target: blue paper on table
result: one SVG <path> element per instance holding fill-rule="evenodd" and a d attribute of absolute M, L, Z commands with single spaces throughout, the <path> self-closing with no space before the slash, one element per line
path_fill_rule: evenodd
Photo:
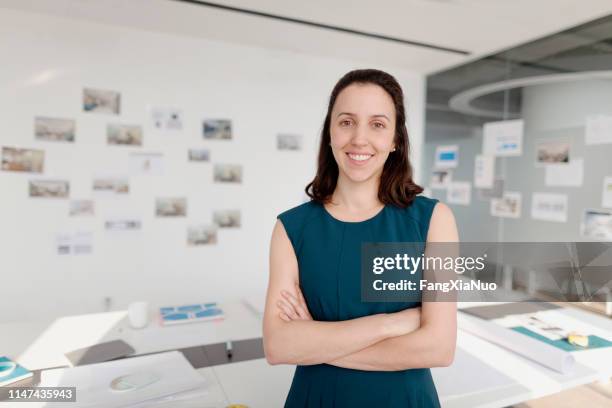
<path fill-rule="evenodd" d="M 215 320 L 224 318 L 223 310 L 215 303 L 203 303 L 201 304 L 192 304 L 179 306 L 161 307 L 160 312 L 161 320 L 163 325 L 167 325 L 187 323 Z"/>
<path fill-rule="evenodd" d="M 0 356 L 0 386 L 5 386 L 30 377 L 34 374 L 28 370 L 24 367 L 4 356 Z"/>

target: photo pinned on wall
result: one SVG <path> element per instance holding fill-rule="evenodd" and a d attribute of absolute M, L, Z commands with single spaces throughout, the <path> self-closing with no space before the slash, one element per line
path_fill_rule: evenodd
<path fill-rule="evenodd" d="M 143 136 L 142 127 L 137 125 L 136 125 L 107 124 L 107 143 L 110 145 L 142 146 Z"/>
<path fill-rule="evenodd" d="M 70 188 L 69 181 L 63 180 L 29 180 L 29 197 L 46 198 L 58 198 L 63 199 L 69 197 Z"/>
<path fill-rule="evenodd" d="M 211 140 L 232 140 L 232 129 L 231 120 L 225 119 L 211 119 L 203 121 L 203 138 Z"/>
<path fill-rule="evenodd" d="M 129 181 L 126 177 L 112 176 L 101 176 L 93 179 L 93 189 L 96 194 L 102 196 L 124 196 L 128 194 L 130 189 L 129 186 Z"/>
<path fill-rule="evenodd" d="M 431 174 L 430 181 L 430 188 L 435 189 L 443 189 L 447 188 L 447 186 L 452 180 L 452 171 L 448 169 L 434 169 Z"/>
<path fill-rule="evenodd" d="M 196 246 L 216 244 L 217 242 L 217 230 L 216 226 L 212 225 L 195 225 L 193 226 L 189 226 L 187 232 L 187 242 L 189 246 Z"/>
<path fill-rule="evenodd" d="M 149 109 L 151 124 L 152 128 L 157 131 L 176 132 L 182 131 L 183 127 L 183 113 L 180 109 L 169 107 L 150 107 Z"/>
<path fill-rule="evenodd" d="M 208 149 L 201 149 L 195 148 L 193 149 L 189 149 L 188 153 L 188 157 L 189 161 L 198 162 L 209 162 L 210 160 L 210 150 Z"/>
<path fill-rule="evenodd" d="M 241 183 L 243 173 L 242 169 L 242 165 L 228 164 L 215 164 L 214 169 L 214 182 L 233 183 Z"/>
<path fill-rule="evenodd" d="M 495 177 L 495 156 L 480 155 L 476 155 L 475 159 L 474 174 L 474 185 L 476 188 L 487 189 L 493 188 L 494 184 Z"/>
<path fill-rule="evenodd" d="M 241 227 L 241 214 L 240 210 L 219 210 L 213 212 L 213 220 L 214 224 L 220 228 L 237 228 Z"/>
<path fill-rule="evenodd" d="M 612 144 L 612 115 L 597 114 L 595 115 L 589 115 L 586 117 L 585 130 L 585 145 Z"/>
<path fill-rule="evenodd" d="M 602 194 L 602 206 L 606 208 L 612 208 L 612 176 L 608 176 L 604 178 Z"/>
<path fill-rule="evenodd" d="M 93 200 L 71 200 L 70 203 L 69 216 L 74 217 L 87 217 L 95 215 L 95 206 Z"/>
<path fill-rule="evenodd" d="M 183 197 L 176 198 L 156 198 L 156 216 L 161 217 L 185 217 L 187 212 L 187 199 Z"/>
<path fill-rule="evenodd" d="M 5 171 L 39 173 L 43 173 L 45 152 L 43 150 L 31 149 L 24 149 L 9 147 L 2 147 L 2 170 Z"/>
<path fill-rule="evenodd" d="M 83 109 L 85 112 L 102 113 L 119 115 L 120 111 L 120 93 L 115 91 L 90 88 L 83 88 Z"/>
<path fill-rule="evenodd" d="M 579 187 L 583 185 L 584 179 L 584 158 L 573 158 L 569 163 L 561 164 L 549 164 L 545 166 L 545 186 Z"/>
<path fill-rule="evenodd" d="M 482 200 L 487 200 L 491 199 L 502 198 L 503 196 L 505 183 L 504 179 L 500 178 L 495 178 L 493 182 L 493 187 L 488 189 L 479 189 L 479 198 Z"/>
<path fill-rule="evenodd" d="M 75 142 L 76 127 L 75 120 L 70 119 L 43 117 L 35 117 L 35 137 L 37 140 L 44 141 Z"/>
<path fill-rule="evenodd" d="M 584 211 L 581 226 L 581 235 L 586 238 L 603 241 L 612 241 L 612 210 L 602 210 L 586 209 Z"/>
<path fill-rule="evenodd" d="M 435 153 L 435 160 L 434 167 L 437 169 L 441 169 L 456 168 L 458 164 L 458 145 L 445 145 L 441 146 L 437 146 Z"/>
<path fill-rule="evenodd" d="M 105 227 L 106 231 L 121 232 L 127 231 L 125 232 L 137 231 L 142 228 L 142 223 L 140 220 L 133 218 L 113 218 L 105 221 Z"/>
<path fill-rule="evenodd" d="M 302 135 L 294 134 L 277 134 L 277 150 L 284 151 L 284 150 L 295 151 L 300 151 L 302 148 Z"/>
<path fill-rule="evenodd" d="M 538 220 L 558 222 L 567 222 L 568 212 L 568 194 L 546 193 L 540 193 L 534 192 L 532 198 L 531 217 Z"/>
<path fill-rule="evenodd" d="M 471 201 L 471 183 L 463 181 L 453 181 L 448 184 L 447 189 L 447 201 L 449 204 L 466 205 L 470 205 Z"/>
<path fill-rule="evenodd" d="M 498 157 L 518 156 L 522 155 L 522 150 L 524 126 L 524 122 L 521 118 L 516 120 L 508 120 L 484 123 L 483 128 L 483 142 L 482 153 L 485 155 L 500 156 Z"/>
<path fill-rule="evenodd" d="M 539 167 L 554 164 L 568 164 L 570 161 L 570 142 L 558 140 L 553 141 L 547 140 L 541 140 L 536 142 L 536 166 Z"/>
<path fill-rule="evenodd" d="M 521 204 L 522 206 L 521 193 L 519 192 L 514 192 L 506 191 L 501 198 L 495 198 L 491 200 L 490 207 L 490 212 L 492 216 L 502 217 L 507 218 L 520 218 L 521 214 Z"/>
<path fill-rule="evenodd" d="M 130 153 L 129 158 L 129 163 L 130 175 L 137 175 L 160 176 L 163 174 L 163 155 L 160 153 Z"/>
<path fill-rule="evenodd" d="M 56 237 L 56 246 L 58 255 L 82 255 L 91 254 L 93 251 L 93 233 L 91 232 L 80 231 L 75 233 L 59 233 Z"/>

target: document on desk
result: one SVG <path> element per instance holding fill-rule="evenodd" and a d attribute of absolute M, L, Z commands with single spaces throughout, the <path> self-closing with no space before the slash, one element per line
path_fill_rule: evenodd
<path fill-rule="evenodd" d="M 454 360 L 452 365 L 448 367 L 438 368 L 432 368 L 431 371 L 437 389 L 439 394 L 445 401 L 471 394 L 481 393 L 507 387 L 518 386 L 517 382 L 496 369 L 492 365 L 488 364 L 480 358 L 473 355 L 461 348 L 457 347 Z"/>
<path fill-rule="evenodd" d="M 162 353 L 70 368 L 47 370 L 42 372 L 40 386 L 76 387 L 76 396 L 77 402 L 63 404 L 59 403 L 53 403 L 54 407 L 64 406 L 73 408 L 92 407 L 118 408 L 148 401 L 154 401 L 178 393 L 208 386 L 206 380 L 192 367 L 183 354 L 177 351 Z"/>

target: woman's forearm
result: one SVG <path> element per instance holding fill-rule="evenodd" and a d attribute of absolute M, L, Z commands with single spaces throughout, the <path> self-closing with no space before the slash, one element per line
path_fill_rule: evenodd
<path fill-rule="evenodd" d="M 279 320 L 274 323 L 274 327 L 264 327 L 264 347 L 267 360 L 272 364 L 286 364 L 307 365 L 318 364 L 340 359 L 345 356 L 371 346 L 388 338 L 401 335 L 411 330 L 409 316 L 405 314 L 378 314 L 350 320 L 333 322 L 325 322 L 310 320 L 297 320 L 286 322 Z"/>
<path fill-rule="evenodd" d="M 424 326 L 411 333 L 405 335 L 389 338 L 338 359 L 333 360 L 327 363 L 339 367 L 370 371 L 396 371 L 414 368 L 426 368 L 448 366 L 453 361 L 457 337 L 447 332 L 441 333 L 429 326 Z"/>

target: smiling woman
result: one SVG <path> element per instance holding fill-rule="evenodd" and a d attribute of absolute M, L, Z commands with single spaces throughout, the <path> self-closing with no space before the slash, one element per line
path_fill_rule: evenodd
<path fill-rule="evenodd" d="M 356 70 L 348 73 L 337 83 L 332 92 L 321 136 L 317 174 L 305 190 L 312 200 L 280 214 L 272 235 L 270 255 L 270 274 L 264 319 L 264 349 L 269 364 L 297 364 L 294 377 L 285 407 L 439 407 L 439 401 L 429 368 L 450 365 L 454 355 L 456 334 L 456 306 L 454 302 L 361 302 L 360 249 L 364 242 L 413 242 L 458 241 L 455 221 L 448 207 L 434 200 L 418 195 L 423 191 L 412 179 L 402 89 L 390 74 L 376 70 Z"/>

